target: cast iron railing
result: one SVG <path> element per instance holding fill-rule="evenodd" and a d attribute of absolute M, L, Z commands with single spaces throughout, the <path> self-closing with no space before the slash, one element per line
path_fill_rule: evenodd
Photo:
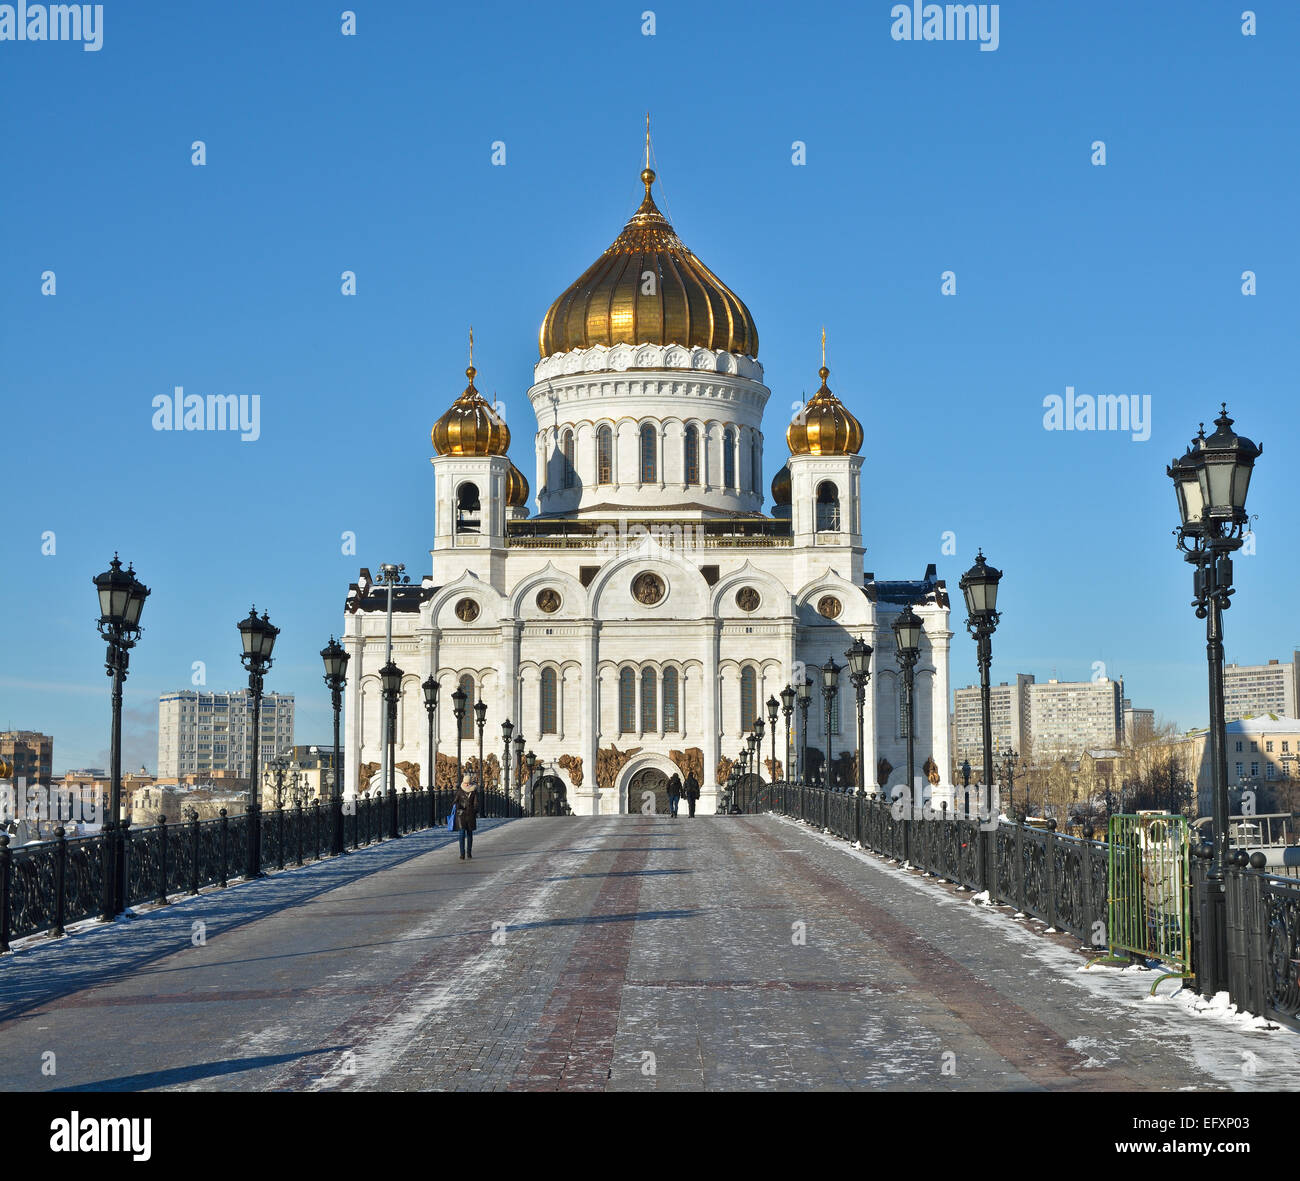
<path fill-rule="evenodd" d="M 10 849 L 8 835 L 0 832 L 0 952 L 8 951 L 11 940 L 42 932 L 61 935 L 67 925 L 104 913 L 104 836 L 68 838 L 60 827 L 52 840 Z M 123 895 L 127 907 L 146 902 L 166 902 L 170 895 L 197 894 L 203 886 L 226 886 L 230 880 L 244 877 L 248 868 L 248 815 L 227 816 L 224 808 L 218 818 L 199 821 L 195 812 L 181 824 L 160 823 L 140 830 L 124 825 Z M 332 855 L 338 825 L 342 826 L 341 848 L 345 851 L 392 837 L 393 803 L 385 793 L 377 792 L 330 802 L 269 809 L 260 813 L 261 841 L 259 870 L 295 867 Z M 446 825 L 454 792 L 441 789 L 397 792 L 397 834 Z M 479 815 L 483 818 L 515 818 L 523 814 L 518 801 L 490 788 L 483 793 Z"/>

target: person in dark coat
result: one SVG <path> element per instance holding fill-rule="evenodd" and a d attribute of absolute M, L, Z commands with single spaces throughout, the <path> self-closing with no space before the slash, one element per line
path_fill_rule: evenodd
<path fill-rule="evenodd" d="M 454 797 L 455 815 L 455 827 L 459 834 L 460 859 L 472 858 L 473 835 L 476 828 L 479 800 L 475 782 L 471 776 L 465 774 Z"/>
<path fill-rule="evenodd" d="M 685 794 L 688 802 L 689 816 L 693 818 L 695 816 L 696 802 L 700 796 L 700 785 L 693 772 L 688 773 L 685 783 Z"/>
<path fill-rule="evenodd" d="M 674 773 L 668 781 L 667 790 L 671 818 L 676 818 L 678 814 L 680 798 L 684 789 L 680 776 Z"/>

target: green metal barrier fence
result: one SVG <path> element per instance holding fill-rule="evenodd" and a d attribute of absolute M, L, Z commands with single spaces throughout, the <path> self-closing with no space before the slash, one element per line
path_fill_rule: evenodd
<path fill-rule="evenodd" d="M 1191 976 L 1191 879 L 1189 869 L 1189 826 L 1183 816 L 1149 812 L 1132 815 L 1111 815 L 1108 825 L 1108 905 L 1107 942 L 1111 955 L 1091 962 L 1121 962 L 1133 957 L 1157 960 L 1175 969 L 1160 976 L 1152 986 L 1152 994 L 1164 979 Z"/>

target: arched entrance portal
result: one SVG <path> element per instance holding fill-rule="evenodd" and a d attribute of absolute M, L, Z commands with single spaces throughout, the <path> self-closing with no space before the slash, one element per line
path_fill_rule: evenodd
<path fill-rule="evenodd" d="M 565 782 L 557 776 L 547 775 L 539 778 L 533 783 L 530 805 L 530 815 L 539 816 L 566 815 L 569 811 Z"/>
<path fill-rule="evenodd" d="M 627 812 L 632 813 L 641 813 L 647 810 L 647 800 L 652 797 L 654 814 L 669 815 L 669 807 L 667 787 L 668 775 L 663 771 L 655 767 L 645 767 L 635 773 L 629 782 L 627 793 Z"/>

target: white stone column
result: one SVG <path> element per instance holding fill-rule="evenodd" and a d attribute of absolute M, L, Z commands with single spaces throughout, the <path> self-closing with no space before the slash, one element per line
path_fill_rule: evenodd
<path fill-rule="evenodd" d="M 596 779 L 596 760 L 600 731 L 600 695 L 597 676 L 599 665 L 599 637 L 597 624 L 589 621 L 581 625 L 583 634 L 578 637 L 581 664 L 580 699 L 585 697 L 582 715 L 579 748 L 583 763 L 583 786 L 576 790 L 572 806 L 575 813 L 595 816 L 601 809 L 601 792 Z"/>
<path fill-rule="evenodd" d="M 953 787 L 951 781 L 951 763 L 950 732 L 948 723 L 949 681 L 949 656 L 950 642 L 954 633 L 944 628 L 942 619 L 936 616 L 932 621 L 933 631 L 927 628 L 926 634 L 930 642 L 935 672 L 932 678 L 931 695 L 931 720 L 933 757 L 940 768 L 940 781 L 951 808 L 953 804 Z"/>
<path fill-rule="evenodd" d="M 706 624 L 708 630 L 704 647 L 704 666 L 700 684 L 691 687 L 703 712 L 703 771 L 702 775 L 700 809 L 703 814 L 716 813 L 718 792 L 716 781 L 716 770 L 721 753 L 720 687 L 718 673 L 718 660 L 721 624 L 714 619 Z"/>

